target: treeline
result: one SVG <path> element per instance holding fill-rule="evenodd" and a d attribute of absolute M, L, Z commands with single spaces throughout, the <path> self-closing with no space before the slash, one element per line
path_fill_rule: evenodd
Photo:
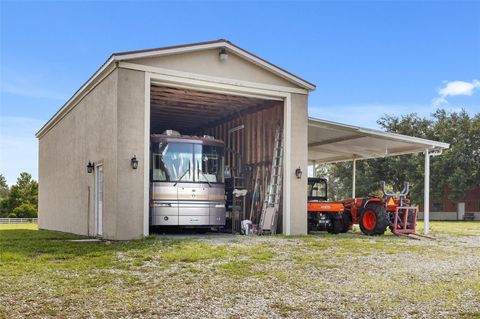
<path fill-rule="evenodd" d="M 451 147 L 443 152 L 442 156 L 431 157 L 431 197 L 440 200 L 447 192 L 451 201 L 460 200 L 467 192 L 480 186 L 480 114 L 471 116 L 464 110 L 450 113 L 440 108 L 430 118 L 420 117 L 416 113 L 400 116 L 385 115 L 377 121 L 381 128 L 389 132 L 397 133 L 449 143 Z M 379 195 L 379 181 L 385 180 L 391 190 L 400 191 L 405 180 L 411 182 L 410 198 L 418 205 L 423 199 L 424 169 L 424 154 L 419 154 L 388 157 L 377 159 L 357 161 L 356 188 L 356 196 Z M 338 199 L 351 197 L 352 174 L 352 162 L 322 165 L 317 172 L 317 176 L 328 176 L 329 182 L 331 199 Z"/>
<path fill-rule="evenodd" d="M 0 218 L 36 218 L 38 215 L 38 184 L 29 173 L 23 172 L 17 179 L 16 184 L 9 187 L 4 176 L 0 174 Z"/>

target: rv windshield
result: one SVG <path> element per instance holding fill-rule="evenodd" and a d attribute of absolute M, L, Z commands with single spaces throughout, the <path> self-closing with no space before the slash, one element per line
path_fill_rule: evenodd
<path fill-rule="evenodd" d="M 152 143 L 152 180 L 160 182 L 179 182 L 224 183 L 224 147 L 207 145 L 187 143 L 169 142 Z"/>
<path fill-rule="evenodd" d="M 181 182 L 193 182 L 193 176 L 191 168 L 193 167 L 192 163 L 193 151 L 193 145 L 188 143 L 173 143 L 161 142 L 157 144 L 154 144 L 153 155 L 153 180 L 156 181 L 177 182 L 181 178 Z"/>
<path fill-rule="evenodd" d="M 218 183 L 224 183 L 224 151 L 222 147 L 209 145 L 195 144 L 195 160 L 196 174 L 195 179 L 197 182 Z"/>

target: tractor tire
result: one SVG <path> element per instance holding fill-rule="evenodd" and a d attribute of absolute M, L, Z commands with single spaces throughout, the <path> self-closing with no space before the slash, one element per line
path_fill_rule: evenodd
<path fill-rule="evenodd" d="M 367 204 L 365 208 L 360 217 L 359 225 L 362 232 L 369 236 L 379 235 L 383 235 L 387 228 L 389 224 L 387 216 L 387 212 L 383 206 L 378 204 Z"/>
<path fill-rule="evenodd" d="M 337 234 L 341 232 L 343 225 L 343 220 L 341 219 L 331 219 L 331 227 L 329 227 L 327 228 L 327 232 L 331 234 Z"/>
<path fill-rule="evenodd" d="M 348 213 L 343 213 L 342 222 L 342 227 L 340 231 L 341 233 L 345 233 L 349 231 L 350 227 L 350 226 L 352 219 L 351 215 Z"/>

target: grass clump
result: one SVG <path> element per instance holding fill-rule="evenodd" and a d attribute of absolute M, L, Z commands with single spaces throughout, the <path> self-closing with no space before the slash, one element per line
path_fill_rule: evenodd
<path fill-rule="evenodd" d="M 227 251 L 225 245 L 213 245 L 196 241 L 187 241 L 176 244 L 170 246 L 166 251 L 162 253 L 161 257 L 164 261 L 169 263 L 182 262 L 186 262 L 191 263 L 206 260 L 217 259 L 227 256 Z"/>

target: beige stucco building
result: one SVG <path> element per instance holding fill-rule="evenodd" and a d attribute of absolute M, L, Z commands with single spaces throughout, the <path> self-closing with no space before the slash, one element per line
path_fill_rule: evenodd
<path fill-rule="evenodd" d="M 308 118 L 307 109 L 308 93 L 315 89 L 314 85 L 224 40 L 204 43 L 114 54 L 37 133 L 39 141 L 39 228 L 121 240 L 141 238 L 149 234 L 149 141 L 151 133 L 171 129 L 192 134 L 199 132 L 215 132 L 217 127 L 245 124 L 245 136 L 237 137 L 237 148 L 242 149 L 247 164 L 260 165 L 271 151 L 271 133 L 265 128 L 273 125 L 272 115 L 284 127 L 284 165 L 282 230 L 286 234 L 305 234 L 307 230 L 306 217 L 306 173 L 300 179 L 295 177 L 295 169 L 307 170 L 307 136 Z M 200 92 L 210 95 L 194 104 L 188 101 L 199 97 Z M 131 169 L 131 160 L 134 155 L 139 162 L 138 169 Z M 88 173 L 86 167 L 89 162 L 95 165 L 94 173 Z M 98 222 L 98 201 L 101 197 L 101 220 Z M 210 111 L 217 105 L 219 111 Z"/>

